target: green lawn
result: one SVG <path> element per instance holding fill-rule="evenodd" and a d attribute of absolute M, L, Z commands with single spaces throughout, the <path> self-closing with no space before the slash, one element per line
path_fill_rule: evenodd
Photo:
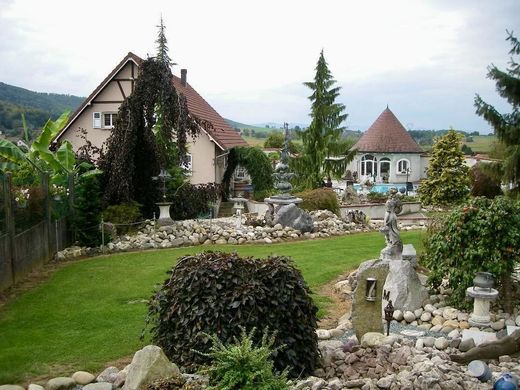
<path fill-rule="evenodd" d="M 202 247 L 195 247 L 119 254 L 88 259 L 68 264 L 57 270 L 48 280 L 0 308 L 0 384 L 23 382 L 40 375 L 70 374 L 76 370 L 90 370 L 97 372 L 106 362 L 130 355 L 145 344 L 138 339 L 145 321 L 146 307 L 140 300 L 149 298 L 155 284 L 160 283 L 166 278 L 166 272 L 180 256 L 208 249 L 227 251 L 236 251 L 243 255 L 262 257 L 272 254 L 287 255 L 293 258 L 310 287 L 315 290 L 334 279 L 340 274 L 357 266 L 361 261 L 376 257 L 384 244 L 383 236 L 375 232 L 326 239 L 267 245 Z M 422 231 L 402 233 L 404 243 L 411 243 L 421 250 Z M 327 299 L 317 296 L 317 304 L 326 311 Z"/>

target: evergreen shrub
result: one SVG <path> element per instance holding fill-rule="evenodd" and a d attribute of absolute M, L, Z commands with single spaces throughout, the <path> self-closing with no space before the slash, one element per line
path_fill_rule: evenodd
<path fill-rule="evenodd" d="M 291 376 L 307 375 L 313 373 L 318 355 L 316 330 L 317 322 L 317 309 L 312 300 L 309 289 L 300 273 L 289 258 L 277 256 L 265 259 L 241 258 L 235 253 L 206 252 L 182 257 L 169 273 L 169 277 L 151 299 L 149 304 L 148 323 L 152 325 L 151 333 L 153 342 L 162 347 L 167 356 L 191 371 L 210 362 L 209 358 L 197 352 L 209 353 L 213 341 L 202 333 L 216 335 L 224 344 L 228 344 L 241 335 L 243 329 L 249 331 L 254 328 L 277 330 L 274 346 L 275 350 L 283 345 L 283 349 L 275 351 L 272 356 L 275 369 L 281 371 L 287 368 Z M 259 341 L 257 336 L 254 341 Z"/>
<path fill-rule="evenodd" d="M 133 230 L 133 224 L 138 221 L 142 220 L 142 215 L 140 210 L 141 206 L 140 204 L 134 201 L 129 201 L 131 202 L 121 203 L 122 204 L 108 206 L 102 213 L 102 215 L 104 222 L 109 222 L 115 225 L 120 225 L 116 227 L 118 232 L 123 234 Z"/>
<path fill-rule="evenodd" d="M 96 174 L 84 174 L 79 176 L 75 190 L 75 203 L 74 207 L 75 211 L 73 224 L 76 231 L 76 238 L 82 246 L 94 247 L 101 245 L 101 233 L 100 229 L 101 213 L 101 198 L 100 177 Z"/>
<path fill-rule="evenodd" d="M 270 336 L 266 329 L 259 346 L 255 346 L 253 340 L 255 332 L 254 328 L 247 334 L 243 329 L 240 339 L 235 339 L 233 343 L 228 345 L 223 344 L 216 335 L 207 335 L 213 343 L 209 353 L 203 355 L 211 359 L 211 365 L 201 373 L 209 375 L 210 383 L 208 390 L 228 389 L 233 390 L 288 390 L 289 388 L 286 371 L 279 375 L 273 372 L 273 364 L 270 357 L 276 350 L 284 347 L 273 348 L 275 341 L 275 335 Z"/>
<path fill-rule="evenodd" d="M 339 216 L 340 211 L 339 204 L 336 194 L 332 189 L 328 188 L 317 188 L 319 189 L 306 190 L 294 195 L 304 200 L 299 206 L 304 209 L 308 211 L 323 210 L 329 210 Z"/>
<path fill-rule="evenodd" d="M 470 171 L 471 182 L 471 196 L 484 196 L 488 198 L 493 198 L 502 194 L 502 191 L 500 187 L 500 183 L 498 182 L 481 169 L 480 164 L 477 164 L 472 167 Z"/>
<path fill-rule="evenodd" d="M 430 270 L 429 280 L 433 287 L 438 287 L 442 282 L 443 278 L 447 278 L 449 287 L 453 289 L 449 303 L 459 307 L 465 307 L 470 303 L 465 300 L 466 289 L 473 285 L 473 279 L 477 271 L 484 271 L 493 273 L 502 289 L 502 297 L 507 299 L 510 293 L 508 286 L 508 280 L 520 259 L 520 203 L 504 197 L 497 197 L 491 200 L 483 197 L 476 197 L 457 207 L 450 213 L 440 217 L 430 225 L 427 237 L 425 241 L 425 251 L 420 261 Z"/>

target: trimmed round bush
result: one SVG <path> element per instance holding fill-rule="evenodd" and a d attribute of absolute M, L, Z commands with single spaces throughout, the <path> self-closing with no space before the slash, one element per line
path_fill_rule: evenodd
<path fill-rule="evenodd" d="M 340 211 L 339 204 L 336 194 L 332 189 L 328 188 L 317 188 L 319 189 L 307 190 L 294 195 L 303 199 L 303 201 L 300 205 L 301 208 L 308 211 L 323 210 L 329 210 L 339 216 Z"/>
<path fill-rule="evenodd" d="M 276 256 L 265 259 L 241 258 L 236 253 L 206 252 L 182 257 L 169 273 L 169 277 L 150 300 L 148 322 L 152 324 L 152 341 L 161 347 L 169 358 L 189 370 L 194 370 L 209 362 L 208 357 L 196 352 L 208 353 L 212 344 L 211 340 L 200 333 L 215 335 L 225 344 L 231 343 L 241 335 L 244 328 L 248 331 L 254 328 L 276 332 L 274 347 L 284 346 L 272 354 L 275 369 L 281 371 L 287 368 L 291 377 L 311 374 L 314 370 L 318 355 L 316 330 L 317 322 L 317 309 L 310 296 L 310 291 L 300 272 L 287 257 Z M 261 337 L 257 336 L 256 342 L 260 342 Z"/>

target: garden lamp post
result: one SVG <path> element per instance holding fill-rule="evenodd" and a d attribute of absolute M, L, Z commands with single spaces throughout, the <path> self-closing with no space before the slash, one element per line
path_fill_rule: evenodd
<path fill-rule="evenodd" d="M 408 182 L 409 176 L 411 172 L 410 168 L 408 166 L 406 169 L 406 196 L 408 196 Z"/>
<path fill-rule="evenodd" d="M 393 318 L 394 310 L 394 308 L 391 300 L 389 300 L 387 305 L 385 306 L 384 311 L 385 315 L 385 319 L 387 322 L 387 336 L 389 336 L 390 324 Z"/>
<path fill-rule="evenodd" d="M 163 169 L 162 168 L 158 176 L 152 177 L 152 180 L 160 180 L 162 183 L 162 190 L 163 194 L 162 198 L 162 202 L 156 203 L 159 208 L 160 213 L 158 221 L 159 225 L 169 225 L 173 224 L 173 220 L 171 219 L 169 210 L 172 203 L 166 201 L 166 181 L 170 180 L 171 176 L 167 170 Z"/>

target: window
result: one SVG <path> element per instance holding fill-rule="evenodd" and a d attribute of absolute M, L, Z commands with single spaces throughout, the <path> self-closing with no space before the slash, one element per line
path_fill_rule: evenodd
<path fill-rule="evenodd" d="M 113 128 L 115 124 L 115 122 L 117 118 L 117 113 L 103 113 L 103 128 Z"/>
<path fill-rule="evenodd" d="M 377 175 L 377 158 L 372 155 L 364 155 L 361 160 L 361 175 L 364 176 L 372 176 Z"/>
<path fill-rule="evenodd" d="M 101 113 L 99 112 L 94 112 L 93 115 L 93 128 L 101 128 Z"/>
<path fill-rule="evenodd" d="M 400 174 L 406 174 L 407 170 L 411 169 L 410 168 L 410 162 L 406 159 L 402 159 L 397 162 L 397 172 Z"/>
<path fill-rule="evenodd" d="M 185 173 L 189 176 L 193 175 L 192 174 L 192 167 L 193 159 L 191 154 L 186 154 L 185 159 L 181 166 L 185 171 Z"/>
<path fill-rule="evenodd" d="M 390 173 L 390 159 L 385 157 L 380 160 L 380 174 L 383 178 L 384 177 L 388 178 Z"/>

